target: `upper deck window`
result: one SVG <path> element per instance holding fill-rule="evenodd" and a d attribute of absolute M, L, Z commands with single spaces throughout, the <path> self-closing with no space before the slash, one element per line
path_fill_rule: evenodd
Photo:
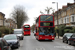
<path fill-rule="evenodd" d="M 53 21 L 53 16 L 49 15 L 44 15 L 40 16 L 40 21 Z"/>
<path fill-rule="evenodd" d="M 25 25 L 25 28 L 29 28 L 29 25 Z"/>

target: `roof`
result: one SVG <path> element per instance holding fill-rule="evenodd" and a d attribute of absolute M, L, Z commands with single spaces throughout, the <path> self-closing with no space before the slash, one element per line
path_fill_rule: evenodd
<path fill-rule="evenodd" d="M 1 14 L 4 16 L 5 16 L 5 14 L 1 12 L 0 13 Z"/>

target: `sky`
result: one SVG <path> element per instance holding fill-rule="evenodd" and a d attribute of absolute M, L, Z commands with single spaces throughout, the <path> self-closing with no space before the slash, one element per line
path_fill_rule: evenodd
<path fill-rule="evenodd" d="M 23 23 L 26 24 L 30 24 L 30 26 L 34 25 L 32 24 L 35 23 L 35 18 L 39 16 L 41 14 L 40 11 L 41 11 L 46 14 L 46 10 L 45 12 L 46 7 L 51 8 L 51 6 L 53 10 L 54 9 L 55 12 L 57 9 L 57 4 L 55 3 L 56 4 L 52 4 L 52 2 L 58 2 L 58 9 L 62 9 L 63 4 L 64 5 L 67 5 L 67 3 L 74 3 L 74 0 L 0 0 L 0 12 L 4 13 L 5 14 L 5 18 L 11 18 L 11 16 L 10 15 L 13 10 L 14 6 L 19 5 L 23 5 L 21 6 L 25 7 L 25 11 L 26 11 L 29 18 L 27 22 Z M 52 9 L 51 11 L 50 9 L 50 15 L 52 13 Z"/>

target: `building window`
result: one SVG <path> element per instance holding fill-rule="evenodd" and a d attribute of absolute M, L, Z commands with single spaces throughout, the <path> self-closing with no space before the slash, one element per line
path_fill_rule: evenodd
<path fill-rule="evenodd" d="M 72 22 L 74 22 L 74 16 L 72 16 Z"/>
<path fill-rule="evenodd" d="M 66 23 L 69 23 L 69 16 L 66 16 Z"/>
<path fill-rule="evenodd" d="M 63 21 L 64 25 L 66 22 L 66 18 L 64 16 Z"/>
<path fill-rule="evenodd" d="M 75 22 L 75 15 L 71 15 L 71 22 Z"/>
<path fill-rule="evenodd" d="M 69 16 L 67 19 L 67 23 L 69 23 Z"/>
<path fill-rule="evenodd" d="M 66 17 L 65 19 L 65 24 L 66 22 Z"/>

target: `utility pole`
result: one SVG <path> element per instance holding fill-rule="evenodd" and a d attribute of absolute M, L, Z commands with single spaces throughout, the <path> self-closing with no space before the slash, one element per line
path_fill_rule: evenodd
<path fill-rule="evenodd" d="M 51 2 L 53 3 L 57 3 L 57 24 L 58 26 L 57 27 L 59 28 L 58 17 L 58 2 Z M 59 29 L 58 30 L 58 39 L 59 37 Z"/>

